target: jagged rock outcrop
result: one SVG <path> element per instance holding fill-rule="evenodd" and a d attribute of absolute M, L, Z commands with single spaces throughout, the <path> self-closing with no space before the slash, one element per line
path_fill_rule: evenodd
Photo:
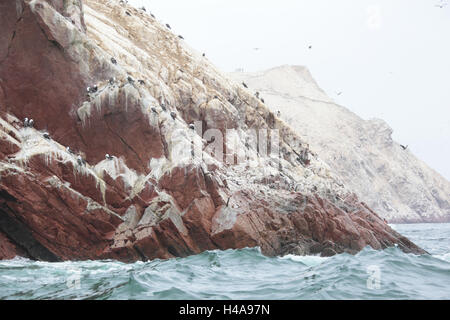
<path fill-rule="evenodd" d="M 275 113 L 280 112 L 280 118 L 292 126 L 293 130 L 311 144 L 311 148 L 341 177 L 346 186 L 384 218 L 395 223 L 436 222 L 450 222 L 450 182 L 414 156 L 409 150 L 405 150 L 392 139 L 393 130 L 381 119 L 364 120 L 345 108 L 338 105 L 322 91 L 304 66 L 283 66 L 261 72 L 251 73 L 234 73 L 230 76 L 238 81 L 245 81 L 252 90 L 260 92 L 268 107 Z"/>
<path fill-rule="evenodd" d="M 241 86 L 230 81 L 203 57 L 145 12 L 114 1 L 96 0 L 62 2 L 39 0 L 3 1 L 0 5 L 0 21 L 5 22 L 0 36 L 0 89 L 0 258 L 5 259 L 17 255 L 48 261 L 75 259 L 113 259 L 131 261 L 184 256 L 208 250 L 260 246 L 265 254 L 274 255 L 294 252 L 298 254 L 356 252 L 368 244 L 377 249 L 397 245 L 407 252 L 425 252 L 393 230 L 375 213 L 350 192 L 312 150 L 306 149 L 306 142 Z M 280 146 L 279 152 L 266 153 L 256 145 L 252 129 L 277 129 L 279 144 L 270 139 L 270 151 Z M 216 150 L 224 148 L 228 162 L 218 159 Z M 34 118 L 34 127 L 24 126 L 24 117 Z M 222 142 L 219 134 L 230 130 L 227 139 Z"/>

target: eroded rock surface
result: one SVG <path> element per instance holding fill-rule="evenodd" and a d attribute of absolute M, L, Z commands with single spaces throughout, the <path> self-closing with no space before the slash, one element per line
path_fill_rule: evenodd
<path fill-rule="evenodd" d="M 115 1 L 100 0 L 74 1 L 17 0 L 0 2 L 0 19 L 5 25 L 0 31 L 0 131 L 0 259 L 6 259 L 16 255 L 47 261 L 95 259 L 114 259 L 132 261 L 185 256 L 207 250 L 260 246 L 265 254 L 276 255 L 288 253 L 328 255 L 343 252 L 354 253 L 369 245 L 377 249 L 397 245 L 407 252 L 422 253 L 421 249 L 393 230 L 375 213 L 353 195 L 315 153 L 307 148 L 307 143 L 241 85 L 230 81 L 202 56 L 148 14 Z M 252 129 L 278 129 L 280 148 L 276 155 L 264 153 L 252 143 Z M 225 148 L 227 159 L 236 159 L 244 154 L 246 161 L 231 163 L 216 158 L 212 146 Z M 227 129 L 235 129 L 222 144 L 207 135 L 208 128 L 224 134 Z M 24 127 L 24 117 L 34 118 L 34 127 Z"/>
<path fill-rule="evenodd" d="M 258 92 L 270 109 L 276 114 L 280 111 L 279 118 L 289 124 L 295 132 L 307 140 L 318 154 L 342 179 L 346 186 L 384 218 L 393 223 L 450 222 L 450 182 L 417 158 L 409 149 L 404 150 L 401 145 L 392 139 L 393 130 L 381 119 L 364 120 L 346 108 L 337 104 L 319 87 L 305 67 L 297 66 L 282 66 L 265 71 L 253 73 L 235 73 L 231 75 L 237 82 L 245 81 L 251 90 Z"/>

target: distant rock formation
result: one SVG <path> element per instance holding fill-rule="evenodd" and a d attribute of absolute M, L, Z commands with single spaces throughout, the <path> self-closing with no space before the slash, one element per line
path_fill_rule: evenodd
<path fill-rule="evenodd" d="M 378 119 L 364 120 L 344 107 L 338 105 L 322 91 L 304 66 L 283 66 L 262 72 L 252 73 L 234 73 L 230 76 L 239 82 L 245 81 L 252 90 L 260 92 L 266 99 L 266 105 L 274 112 L 281 111 L 280 118 L 291 126 L 296 133 L 308 141 L 321 158 L 339 175 L 346 186 L 384 218 L 395 223 L 436 222 L 450 222 L 450 182 L 419 160 L 409 151 L 394 141 L 391 136 L 393 131 L 383 120 Z"/>
<path fill-rule="evenodd" d="M 230 81 L 205 59 L 145 12 L 116 1 L 99 0 L 73 1 L 17 0 L 0 3 L 0 77 L 0 260 L 17 255 L 47 261 L 98 259 L 114 259 L 132 261 L 186 256 L 208 250 L 259 246 L 266 255 L 321 253 L 327 255 L 343 252 L 355 253 L 368 245 L 376 249 L 397 245 L 406 252 L 423 253 L 424 251 L 393 230 L 365 204 L 360 202 L 316 155 L 313 150 L 305 153 L 307 142 L 277 118 L 254 95 L 239 84 Z M 278 129 L 280 151 L 274 158 L 251 145 L 251 129 Z M 246 161 L 230 164 L 215 158 L 209 146 L 225 147 L 227 157 L 245 152 Z M 209 128 L 224 134 L 229 129 L 235 129 L 225 141 L 204 135 Z M 22 127 L 24 117 L 35 119 L 34 127 Z M 198 122 L 202 128 L 193 130 L 188 125 Z M 85 90 L 94 84 L 98 90 Z M 142 79 L 142 84 L 127 79 Z M 107 160 L 105 154 L 115 155 Z M 46 140 L 44 132 L 52 138 Z"/>

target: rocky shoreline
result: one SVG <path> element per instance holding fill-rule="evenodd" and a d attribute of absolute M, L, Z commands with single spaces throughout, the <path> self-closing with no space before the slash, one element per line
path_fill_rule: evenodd
<path fill-rule="evenodd" d="M 420 253 L 424 251 L 389 227 L 381 218 L 344 186 L 332 171 L 287 124 L 277 117 L 245 87 L 228 79 L 201 55 L 187 46 L 184 41 L 146 12 L 115 2 L 103 0 L 74 1 L 61 6 L 59 1 L 41 0 L 17 0 L 0 3 L 0 21 L 4 22 L 0 37 L 0 259 L 8 259 L 17 255 L 44 261 L 112 259 L 128 262 L 161 258 L 182 257 L 207 250 L 252 247 L 259 246 L 265 255 L 281 255 L 286 253 L 331 255 L 343 252 L 355 253 L 367 246 L 378 249 L 397 246 L 406 252 Z M 277 132 L 279 148 L 275 158 L 251 142 L 253 129 Z M 215 151 L 222 146 L 225 151 L 223 159 L 217 159 Z M 34 126 L 24 126 L 23 118 L 34 119 Z M 201 131 L 192 129 L 193 123 L 201 123 Z M 243 152 L 245 161 L 235 161 Z M 274 150 L 275 143 L 271 140 L 269 149 Z M 220 144 L 218 136 L 226 137 Z"/>

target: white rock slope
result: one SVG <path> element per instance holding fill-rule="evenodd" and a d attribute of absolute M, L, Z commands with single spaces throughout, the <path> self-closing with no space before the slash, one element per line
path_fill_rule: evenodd
<path fill-rule="evenodd" d="M 391 138 L 393 130 L 381 119 L 364 120 L 344 107 L 336 104 L 316 83 L 307 69 L 301 66 L 282 66 L 265 71 L 256 73 L 234 73 L 230 75 L 234 80 L 246 82 L 250 89 L 260 93 L 266 104 L 275 114 L 280 110 L 280 118 L 292 126 L 295 131 L 311 144 L 311 148 L 343 179 L 344 183 L 372 208 L 391 222 L 450 222 L 450 182 L 413 155 L 409 150 L 405 150 Z"/>

